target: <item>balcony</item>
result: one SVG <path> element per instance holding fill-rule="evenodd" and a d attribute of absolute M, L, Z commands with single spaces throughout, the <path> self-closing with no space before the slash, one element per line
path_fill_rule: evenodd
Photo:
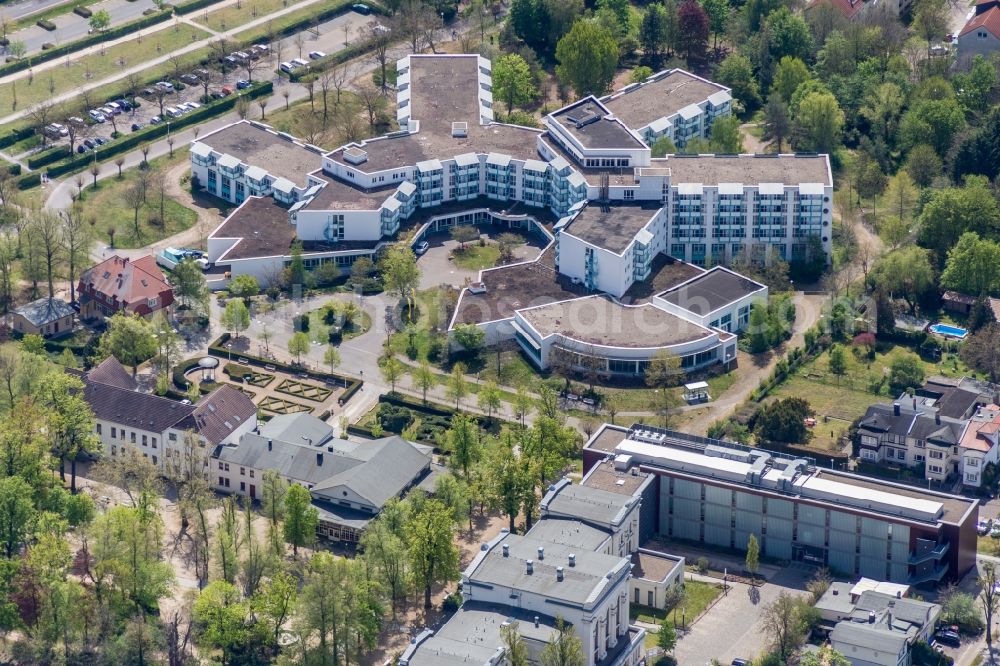
<path fill-rule="evenodd" d="M 950 550 L 950 545 L 949 541 L 944 543 L 938 544 L 933 548 L 924 553 L 911 555 L 908 560 L 908 564 L 915 565 L 930 560 L 939 560 Z"/>

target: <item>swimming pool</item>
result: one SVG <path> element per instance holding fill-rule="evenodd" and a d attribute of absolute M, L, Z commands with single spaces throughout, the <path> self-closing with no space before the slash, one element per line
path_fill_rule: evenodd
<path fill-rule="evenodd" d="M 941 323 L 936 323 L 929 328 L 930 331 L 937 334 L 958 339 L 963 339 L 968 336 L 968 331 L 966 329 Z"/>

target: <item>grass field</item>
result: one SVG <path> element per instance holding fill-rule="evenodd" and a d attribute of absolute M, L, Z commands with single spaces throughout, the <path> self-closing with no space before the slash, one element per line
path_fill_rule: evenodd
<path fill-rule="evenodd" d="M 193 21 L 216 31 L 222 31 L 243 25 L 257 18 L 285 8 L 289 5 L 289 0 L 242 0 L 238 3 L 215 11 L 200 11 L 191 15 Z"/>
<path fill-rule="evenodd" d="M 232 39 L 239 43 L 249 43 L 264 39 L 269 39 L 271 35 L 303 20 L 315 16 L 320 10 L 320 5 L 312 5 L 289 13 L 266 22 L 262 24 L 235 34 Z M 292 38 L 285 37 L 285 41 L 287 53 L 291 54 L 294 47 Z M 241 25 L 254 19 L 250 17 L 240 21 L 235 25 Z M 244 4 L 245 12 L 249 4 L 245 0 Z M 291 57 L 297 57 L 297 53 Z"/>
<path fill-rule="evenodd" d="M 685 598 L 682 604 L 675 608 L 668 614 L 661 609 L 634 604 L 630 604 L 630 619 L 655 624 L 661 624 L 666 617 L 678 627 L 681 626 L 683 614 L 684 621 L 688 623 L 700 615 L 722 592 L 721 585 L 697 581 L 686 581 L 684 586 L 685 590 Z M 650 630 L 647 640 L 647 646 L 656 645 L 656 633 Z"/>
<path fill-rule="evenodd" d="M 98 46 L 87 48 L 88 55 L 76 54 L 63 64 L 47 69 L 32 77 L 26 72 L 16 80 L 0 85 L 0 99 L 9 100 L 11 110 L 22 109 L 78 87 L 89 81 L 101 79 L 115 73 L 125 66 L 133 66 L 167 53 L 208 36 L 207 32 L 186 24 L 178 24 L 142 38 L 141 43 L 138 38 L 107 48 L 103 54 Z M 95 95 L 94 99 L 104 100 L 105 96 Z M 121 90 L 125 83 L 118 83 L 116 89 Z"/>
<path fill-rule="evenodd" d="M 138 248 L 189 228 L 197 221 L 197 214 L 168 196 L 165 201 L 164 211 L 166 220 L 164 225 L 151 225 L 151 220 L 159 216 L 159 200 L 154 188 L 150 188 L 147 202 L 139 211 L 139 237 L 135 236 L 134 211 L 126 202 L 125 193 L 145 172 L 135 169 L 125 171 L 122 178 L 111 177 L 98 181 L 97 189 L 93 189 L 89 173 L 81 174 L 86 184 L 82 204 L 84 219 L 94 219 L 96 236 L 103 242 L 110 242 L 109 229 L 114 229 L 114 247 L 123 249 Z M 151 161 L 151 170 L 164 169 L 188 159 L 186 149 L 177 149 L 173 158 L 162 158 Z M 114 165 L 103 165 L 105 170 L 114 169 Z"/>
<path fill-rule="evenodd" d="M 459 267 L 468 270 L 480 270 L 486 268 L 491 268 L 495 266 L 500 256 L 499 248 L 494 244 L 486 244 L 484 247 L 473 243 L 468 245 L 463 249 L 458 247 L 453 253 L 453 263 Z"/>

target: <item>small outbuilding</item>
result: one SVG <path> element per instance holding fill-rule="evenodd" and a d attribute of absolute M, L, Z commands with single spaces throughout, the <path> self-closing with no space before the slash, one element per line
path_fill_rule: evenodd
<path fill-rule="evenodd" d="M 31 334 L 47 337 L 57 337 L 70 334 L 73 329 L 73 318 L 76 310 L 68 303 L 58 298 L 42 298 L 17 308 L 13 311 L 12 326 L 13 330 L 26 335 Z"/>

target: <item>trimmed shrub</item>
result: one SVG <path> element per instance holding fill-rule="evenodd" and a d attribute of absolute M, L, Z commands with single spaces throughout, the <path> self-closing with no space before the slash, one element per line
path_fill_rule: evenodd
<path fill-rule="evenodd" d="M 22 173 L 22 168 L 20 164 L 12 164 L 2 163 L 0 166 L 0 172 L 4 171 L 4 170 L 12 176 L 18 176 Z"/>
<path fill-rule="evenodd" d="M 389 403 L 380 403 L 378 410 L 378 420 L 384 430 L 397 433 L 401 432 L 413 422 L 413 414 L 409 409 L 393 405 Z"/>
<path fill-rule="evenodd" d="M 28 167 L 34 170 L 72 155 L 68 146 L 57 146 L 45 151 L 37 154 L 27 160 Z"/>
<path fill-rule="evenodd" d="M 357 380 L 351 383 L 338 399 L 338 404 L 342 406 L 353 397 L 354 394 L 361 390 L 364 382 Z"/>
<path fill-rule="evenodd" d="M 40 19 L 35 23 L 40 27 L 48 31 L 54 31 L 58 28 L 53 22 L 46 19 Z"/>
<path fill-rule="evenodd" d="M 4 136 L 0 136 L 0 148 L 8 147 L 18 142 L 28 138 L 35 134 L 35 127 L 26 127 L 12 132 Z M 6 73 L 0 69 L 0 76 Z"/>
<path fill-rule="evenodd" d="M 73 12 L 82 17 L 88 19 L 92 16 L 93 13 L 92 10 L 85 6 L 80 6 L 74 7 Z"/>
<path fill-rule="evenodd" d="M 41 45 L 41 50 L 45 51 L 51 49 L 55 47 L 55 44 L 54 44 L 50 42 L 46 42 Z"/>
<path fill-rule="evenodd" d="M 39 173 L 31 173 L 22 177 L 18 183 L 19 189 L 24 190 L 40 185 L 40 179 L 41 177 Z"/>

